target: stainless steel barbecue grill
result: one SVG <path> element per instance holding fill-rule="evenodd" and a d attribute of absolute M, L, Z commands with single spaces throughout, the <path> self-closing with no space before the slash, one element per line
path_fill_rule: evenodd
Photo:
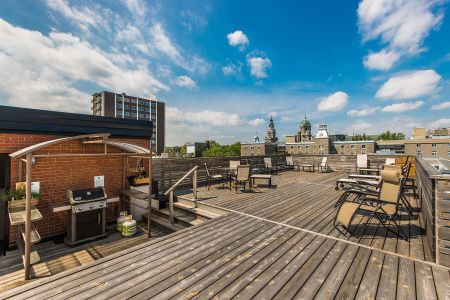
<path fill-rule="evenodd" d="M 106 218 L 107 196 L 103 187 L 78 190 L 68 190 L 67 194 L 69 202 L 71 205 L 71 213 L 67 214 L 68 218 L 67 225 L 67 233 L 66 244 L 73 245 L 106 236 Z"/>

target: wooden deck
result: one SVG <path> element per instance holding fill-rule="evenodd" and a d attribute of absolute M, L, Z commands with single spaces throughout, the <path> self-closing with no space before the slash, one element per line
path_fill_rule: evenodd
<path fill-rule="evenodd" d="M 70 247 L 65 244 L 62 239 L 49 241 L 36 244 L 35 247 L 41 258 L 40 262 L 32 265 L 31 274 L 35 279 L 47 277 L 57 274 L 72 268 L 77 267 L 140 244 L 148 241 L 147 235 L 140 229 L 135 236 L 128 238 L 124 238 L 111 227 L 112 233 L 106 238 L 98 240 L 93 242 L 81 244 L 75 247 Z M 6 256 L 0 256 L 0 293 L 18 286 L 25 284 L 23 262 L 20 250 L 17 249 L 12 251 L 8 251 Z M 161 228 L 153 228 L 152 233 L 155 238 L 171 233 Z"/>
<path fill-rule="evenodd" d="M 92 262 L 43 279 L 38 280 L 1 294 L 0 299 L 43 299 L 92 298 L 99 299 L 124 298 L 147 299 L 190 299 L 231 299 L 292 299 L 367 298 L 404 299 L 448 299 L 450 295 L 450 274 L 448 269 L 436 266 L 430 262 L 430 252 L 421 234 L 420 218 L 405 218 L 402 222 L 413 238 L 408 243 L 386 233 L 382 227 L 375 224 L 360 238 L 347 238 L 340 235 L 332 226 L 335 210 L 333 205 L 340 192 L 334 191 L 335 179 L 343 174 L 336 173 L 320 174 L 286 172 L 275 177 L 276 189 L 262 189 L 254 193 L 236 193 L 214 187 L 209 191 L 203 188 L 199 192 L 200 202 L 230 210 L 227 214 L 199 225 L 137 245 L 125 251 L 116 253 Z"/>

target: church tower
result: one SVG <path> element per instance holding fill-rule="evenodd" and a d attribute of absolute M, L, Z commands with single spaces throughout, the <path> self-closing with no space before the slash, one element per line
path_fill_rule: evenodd
<path fill-rule="evenodd" d="M 304 119 L 301 121 L 299 129 L 297 136 L 297 142 L 302 142 L 311 141 L 312 139 L 311 128 L 311 124 L 310 122 L 305 115 Z"/>
<path fill-rule="evenodd" d="M 269 121 L 268 129 L 267 130 L 267 134 L 265 138 L 265 142 L 268 143 L 274 143 L 278 141 L 278 137 L 277 139 L 276 134 L 275 126 L 273 121 L 272 114 Z"/>

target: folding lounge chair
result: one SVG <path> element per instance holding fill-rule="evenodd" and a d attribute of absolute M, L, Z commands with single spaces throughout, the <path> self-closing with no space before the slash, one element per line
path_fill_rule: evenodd
<path fill-rule="evenodd" d="M 218 181 L 222 186 L 223 188 L 224 183 L 227 178 L 228 177 L 221 175 L 223 174 L 216 174 L 212 175 L 206 163 L 204 164 L 207 176 L 207 181 L 206 183 L 208 187 L 208 191 L 210 188 L 211 182 L 216 181 Z"/>
<path fill-rule="evenodd" d="M 363 175 L 353 174 L 355 175 L 349 175 L 349 178 L 344 178 L 337 181 L 336 190 L 339 190 L 338 184 L 343 185 L 345 182 L 348 186 L 345 191 L 340 197 L 334 206 L 336 207 L 348 200 L 350 195 L 357 195 L 357 197 L 364 194 L 371 195 L 377 195 L 380 191 L 382 180 L 381 176 Z M 404 181 L 402 187 L 401 196 L 401 200 L 407 209 L 410 215 L 413 216 L 413 209 L 411 205 L 407 199 L 404 192 L 405 190 L 405 185 L 411 165 L 409 162 L 405 167 L 394 165 L 385 165 L 383 170 L 389 170 L 393 171 L 398 172 L 404 177 Z"/>
<path fill-rule="evenodd" d="M 237 194 L 237 186 L 239 185 L 243 185 L 244 189 L 245 189 L 247 183 L 249 184 L 249 188 L 251 192 L 250 172 L 250 167 L 249 165 L 241 166 L 241 165 L 237 167 L 237 171 L 235 176 L 231 176 L 230 180 L 230 184 L 229 186 L 231 191 L 232 183 L 233 181 L 235 184 L 235 188 Z"/>
<path fill-rule="evenodd" d="M 348 233 L 353 234 L 350 228 L 353 220 L 357 214 L 364 214 L 368 215 L 366 223 L 362 232 L 364 233 L 374 216 L 387 230 L 404 239 L 407 240 L 408 238 L 401 228 L 398 222 L 398 212 L 400 205 L 401 194 L 404 181 L 404 177 L 402 177 L 398 171 L 392 170 L 383 170 L 380 174 L 382 178 L 382 187 L 381 185 L 379 196 L 375 198 L 370 196 L 364 196 L 360 197 L 358 202 L 345 202 L 341 204 L 336 215 L 334 222 L 335 227 L 344 235 Z M 391 223 L 398 227 L 400 234 L 390 228 Z"/>
<path fill-rule="evenodd" d="M 327 157 L 323 157 L 321 162 L 319 166 L 319 172 L 327 172 L 328 170 Z"/>

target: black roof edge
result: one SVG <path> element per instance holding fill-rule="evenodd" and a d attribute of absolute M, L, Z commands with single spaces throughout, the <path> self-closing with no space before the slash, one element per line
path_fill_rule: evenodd
<path fill-rule="evenodd" d="M 109 133 L 114 136 L 151 138 L 153 126 L 151 121 L 127 119 L 71 113 L 6 106 L 0 105 L 0 132 L 40 133 L 69 135 L 78 134 L 101 133 Z"/>

